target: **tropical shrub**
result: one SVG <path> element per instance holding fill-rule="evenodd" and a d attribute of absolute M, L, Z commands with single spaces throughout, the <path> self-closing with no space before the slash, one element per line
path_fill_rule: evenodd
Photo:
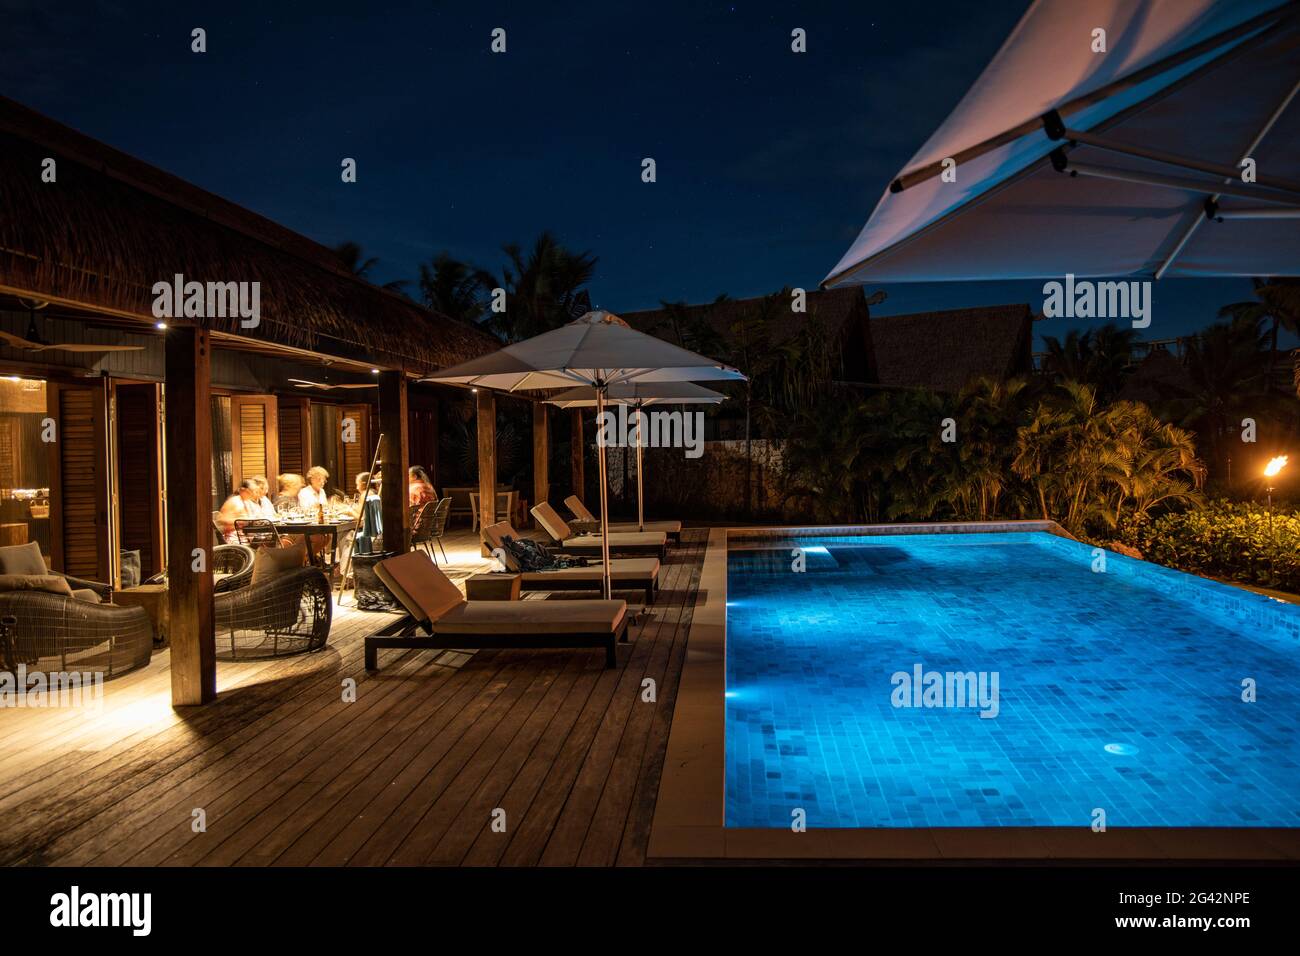
<path fill-rule="evenodd" d="M 1139 549 L 1147 559 L 1180 570 L 1293 592 L 1300 593 L 1300 514 L 1292 511 L 1270 514 L 1263 505 L 1216 500 L 1202 507 L 1167 513 L 1154 518 L 1135 518 L 1125 523 L 1122 538 Z"/>

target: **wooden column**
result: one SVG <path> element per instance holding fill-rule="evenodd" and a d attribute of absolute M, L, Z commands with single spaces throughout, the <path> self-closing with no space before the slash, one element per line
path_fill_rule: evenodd
<path fill-rule="evenodd" d="M 165 388 L 167 516 L 168 528 L 168 602 L 172 701 L 174 706 L 203 704 L 216 698 L 215 638 L 213 600 L 212 541 L 210 345 L 208 331 L 192 327 L 173 327 L 165 333 Z M 202 552 L 201 570 L 195 571 L 196 549 Z"/>
<path fill-rule="evenodd" d="M 549 406 L 542 402 L 537 402 L 532 405 L 533 465 L 534 486 L 533 493 L 533 505 L 537 505 L 549 499 L 550 484 L 549 479 L 549 463 L 550 431 Z"/>
<path fill-rule="evenodd" d="M 408 384 L 402 371 L 382 371 L 379 376 L 378 400 L 379 408 L 379 431 L 384 435 L 384 446 L 382 450 L 381 516 L 384 550 L 401 554 L 409 550 L 411 533 L 408 504 L 409 435 L 408 430 Z"/>
<path fill-rule="evenodd" d="M 477 451 L 479 486 L 480 534 L 482 541 L 482 529 L 495 522 L 497 460 L 496 455 L 496 408 L 495 393 L 481 387 L 477 393 Z M 483 554 L 490 553 L 485 544 Z"/>
<path fill-rule="evenodd" d="M 580 409 L 575 408 L 571 410 L 571 461 L 573 493 L 591 508 L 592 506 L 585 501 L 584 446 L 582 424 L 582 414 Z"/>

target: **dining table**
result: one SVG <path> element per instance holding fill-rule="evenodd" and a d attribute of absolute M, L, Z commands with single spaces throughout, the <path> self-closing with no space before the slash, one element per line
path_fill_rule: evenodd
<path fill-rule="evenodd" d="M 278 534 L 285 536 L 303 536 L 305 543 L 313 535 L 328 535 L 331 539 L 329 553 L 335 557 L 325 569 L 330 572 L 337 563 L 340 536 L 356 528 L 356 519 L 351 517 L 342 517 L 322 522 L 317 519 L 295 519 L 282 516 L 273 520 L 273 524 Z M 309 545 L 307 551 L 313 564 L 324 567 L 325 561 L 323 555 L 319 559 Z"/>

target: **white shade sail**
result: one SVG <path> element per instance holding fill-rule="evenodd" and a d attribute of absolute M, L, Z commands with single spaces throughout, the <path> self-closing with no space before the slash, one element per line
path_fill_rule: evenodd
<path fill-rule="evenodd" d="M 1300 267 L 1300 3 L 1265 0 L 1037 0 L 955 110 L 889 186 L 858 238 L 822 283 L 831 288 L 868 282 L 1046 278 L 1064 276 L 1182 276 L 1295 275 Z M 1254 161 L 1255 181 L 1242 178 L 1242 163 Z M 1103 29 L 1105 52 L 1095 52 Z"/>
<path fill-rule="evenodd" d="M 440 371 L 423 380 L 430 382 L 457 383 L 509 391 L 583 385 L 616 385 L 637 382 L 679 382 L 745 379 L 738 370 L 630 328 L 618 316 L 597 309 L 562 327 L 505 347 L 494 353 Z"/>
<path fill-rule="evenodd" d="M 723 394 L 689 382 L 639 382 L 630 384 L 610 386 L 605 397 L 606 403 L 639 406 L 662 404 L 718 404 L 727 398 Z M 547 401 L 562 408 L 578 408 L 597 405 L 596 389 L 587 385 L 567 390 L 551 397 Z"/>

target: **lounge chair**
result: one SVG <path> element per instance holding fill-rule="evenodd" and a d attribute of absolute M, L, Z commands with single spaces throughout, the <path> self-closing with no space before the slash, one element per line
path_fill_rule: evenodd
<path fill-rule="evenodd" d="M 555 570 L 523 572 L 512 555 L 506 550 L 502 539 L 507 536 L 517 540 L 522 537 L 506 520 L 483 528 L 483 534 L 490 547 L 501 552 L 509 570 L 520 574 L 522 591 L 600 591 L 604 582 L 600 564 Z M 611 559 L 610 570 L 613 590 L 644 590 L 646 603 L 652 603 L 658 587 L 660 561 L 654 557 Z"/>
<path fill-rule="evenodd" d="M 601 534 L 576 535 L 549 503 L 543 502 L 530 510 L 532 514 L 562 552 L 592 557 L 601 555 Z M 662 560 L 666 557 L 667 537 L 663 532 L 612 532 L 608 534 L 610 555 L 637 555 L 654 554 Z"/>
<path fill-rule="evenodd" d="M 610 533 L 637 532 L 661 532 L 667 535 L 670 540 L 676 542 L 680 540 L 681 522 L 674 520 L 645 521 L 643 529 L 635 522 L 611 522 L 609 526 Z M 600 532 L 600 521 L 576 495 L 571 495 L 564 500 L 565 505 L 573 515 L 575 520 L 570 523 L 573 528 L 580 532 Z"/>
<path fill-rule="evenodd" d="M 374 566 L 377 574 L 409 614 L 364 639 L 364 658 L 366 670 L 377 670 L 377 652 L 379 648 L 426 649 L 496 648 L 557 648 L 604 647 L 606 668 L 616 667 L 615 641 L 627 642 L 628 608 L 623 600 L 559 601 L 469 601 L 424 552 L 412 551 L 385 560 Z"/>

